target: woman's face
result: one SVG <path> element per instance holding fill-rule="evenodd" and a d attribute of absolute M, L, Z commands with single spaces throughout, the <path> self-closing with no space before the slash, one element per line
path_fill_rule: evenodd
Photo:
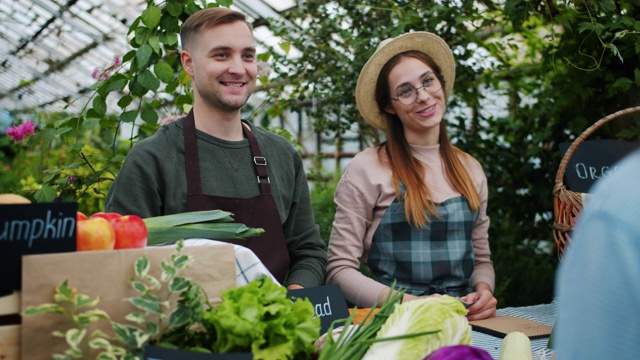
<path fill-rule="evenodd" d="M 427 146 L 432 145 L 437 145 L 439 141 L 439 130 L 445 111 L 445 96 L 444 91 L 432 68 L 417 58 L 409 57 L 403 57 L 389 73 L 389 94 L 392 99 L 391 104 L 387 111 L 398 116 L 403 125 L 405 137 L 410 144 Z M 417 97 L 413 96 L 417 87 Z M 414 97 L 415 101 L 411 103 Z"/>

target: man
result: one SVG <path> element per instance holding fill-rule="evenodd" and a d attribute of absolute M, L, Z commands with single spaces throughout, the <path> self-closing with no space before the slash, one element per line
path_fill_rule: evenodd
<path fill-rule="evenodd" d="M 107 196 L 106 211 L 133 214 L 146 217 L 194 211 L 219 209 L 233 213 L 235 221 L 254 227 L 265 228 L 265 233 L 258 237 L 229 241 L 252 249 L 273 275 L 289 289 L 317 286 L 323 283 L 326 264 L 326 250 L 313 217 L 306 178 L 300 156 L 286 139 L 242 121 L 240 110 L 255 89 L 257 72 L 256 53 L 251 26 L 242 13 L 224 8 L 207 8 L 192 15 L 185 22 L 181 30 L 182 47 L 181 58 L 184 69 L 192 77 L 194 104 L 192 111 L 185 117 L 162 127 L 151 137 L 136 144 L 130 152 Z"/>
<path fill-rule="evenodd" d="M 640 225 L 640 189 L 637 182 L 640 177 L 640 151 L 635 151 L 616 164 L 617 170 L 605 178 L 599 180 L 593 187 L 593 191 L 577 221 L 576 227 L 559 268 L 556 283 L 558 315 L 553 332 L 553 346 L 556 350 L 556 358 L 564 360 L 612 359 L 621 360 L 638 359 L 640 352 L 640 324 L 637 314 L 640 297 Z"/>

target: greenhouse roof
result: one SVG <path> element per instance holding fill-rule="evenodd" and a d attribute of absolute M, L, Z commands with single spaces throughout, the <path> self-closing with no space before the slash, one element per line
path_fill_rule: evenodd
<path fill-rule="evenodd" d="M 142 0 L 3 0 L 0 10 L 0 115 L 4 117 L 23 112 L 42 111 L 60 111 L 79 112 L 85 104 L 81 101 L 74 101 L 89 91 L 90 86 L 96 81 L 92 76 L 93 69 L 109 67 L 113 62 L 115 55 L 122 56 L 131 49 L 128 44 L 127 33 L 130 26 L 146 7 L 146 1 Z M 234 0 L 232 7 L 247 14 L 256 27 L 255 35 L 258 42 L 273 41 L 272 36 L 264 24 L 266 19 L 279 16 L 281 12 L 296 5 L 296 0 Z"/>

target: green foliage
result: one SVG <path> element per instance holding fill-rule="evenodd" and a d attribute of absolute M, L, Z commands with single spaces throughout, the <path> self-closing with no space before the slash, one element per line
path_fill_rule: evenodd
<path fill-rule="evenodd" d="M 123 148 L 113 147 L 114 130 L 112 126 L 115 120 L 111 116 L 91 125 L 86 122 L 77 124 L 77 128 L 66 126 L 73 118 L 63 114 L 41 113 L 34 115 L 33 122 L 39 124 L 34 136 L 30 136 L 19 143 L 9 142 L 8 138 L 2 139 L 8 150 L 5 154 L 3 173 L 0 182 L 0 193 L 18 193 L 35 202 L 74 201 L 79 203 L 79 210 L 90 214 L 104 209 L 104 197 L 126 152 Z"/>
<path fill-rule="evenodd" d="M 82 212 L 91 213 L 103 210 L 106 193 L 126 153 L 119 137 L 122 124 L 131 124 L 128 148 L 136 141 L 153 133 L 159 126 L 157 120 L 170 114 L 186 113 L 193 103 L 189 77 L 182 68 L 179 56 L 178 35 L 181 23 L 190 15 L 206 6 L 230 6 L 232 1 L 221 1 L 207 4 L 193 0 L 170 0 L 162 8 L 147 0 L 147 7 L 131 25 L 128 33 L 131 50 L 124 55 L 121 63 L 116 63 L 101 74 L 101 79 L 94 84 L 89 97 L 73 101 L 86 101 L 82 113 L 71 115 L 52 114 L 56 121 L 48 121 L 45 114 L 35 122 L 39 125 L 36 136 L 17 146 L 17 156 L 12 161 L 10 171 L 21 171 L 20 186 L 16 185 L 14 173 L 4 175 L 0 181 L 2 191 L 23 193 L 33 201 L 41 202 L 62 201 L 78 201 Z M 97 139 L 100 147 L 95 148 Z"/>
<path fill-rule="evenodd" d="M 6 136 L 0 136 L 0 162 L 3 164 L 0 172 L 0 193 L 18 193 L 17 185 L 19 182 L 21 177 L 17 172 L 12 169 L 12 162 L 15 157 L 17 152 L 19 149 L 18 145 L 13 142 Z"/>
<path fill-rule="evenodd" d="M 177 335 L 189 332 L 194 325 L 199 323 L 205 310 L 211 306 L 203 289 L 191 279 L 180 275 L 181 270 L 188 268 L 194 260 L 193 256 L 182 254 L 182 241 L 178 241 L 175 253 L 171 255 L 170 260 L 163 260 L 160 265 L 162 272 L 159 278 L 150 274 L 150 263 L 146 255 L 137 260 L 134 267 L 136 276 L 131 280 L 131 286 L 139 295 L 128 299 L 138 310 L 126 315 L 126 320 L 135 323 L 135 326 L 128 325 L 114 324 L 114 329 L 120 341 L 141 350 L 147 343 L 157 344 L 181 338 Z M 173 343 L 178 347 L 185 344 Z M 179 297 L 177 301 L 172 301 L 175 297 Z"/>
<path fill-rule="evenodd" d="M 322 181 L 316 181 L 310 192 L 311 203 L 314 214 L 314 218 L 319 227 L 321 238 L 328 242 L 330 236 L 336 209 L 333 199 L 337 182 L 336 180 L 326 182 Z"/>
<path fill-rule="evenodd" d="M 68 286 L 68 281 L 65 281 L 55 288 L 54 303 L 47 303 L 27 308 L 21 315 L 30 316 L 48 313 L 55 313 L 63 316 L 74 326 L 66 330 L 54 331 L 53 336 L 65 339 L 69 347 L 63 354 L 52 354 L 53 358 L 59 360 L 82 359 L 116 359 L 131 360 L 140 358 L 127 353 L 127 348 L 111 344 L 117 340 L 98 329 L 92 329 L 92 325 L 100 321 L 111 321 L 109 315 L 96 307 L 100 300 L 99 298 L 93 298 L 79 293 L 77 289 Z"/>

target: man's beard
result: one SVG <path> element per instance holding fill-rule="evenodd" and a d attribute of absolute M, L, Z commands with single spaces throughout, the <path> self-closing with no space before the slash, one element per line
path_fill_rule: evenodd
<path fill-rule="evenodd" d="M 251 95 L 253 91 L 249 91 L 244 99 L 234 99 L 232 100 L 226 99 L 224 95 L 219 91 L 211 91 L 206 88 L 204 92 L 199 86 L 198 91 L 200 95 L 203 100 L 209 107 L 225 112 L 235 112 L 241 109 L 246 103 Z"/>

